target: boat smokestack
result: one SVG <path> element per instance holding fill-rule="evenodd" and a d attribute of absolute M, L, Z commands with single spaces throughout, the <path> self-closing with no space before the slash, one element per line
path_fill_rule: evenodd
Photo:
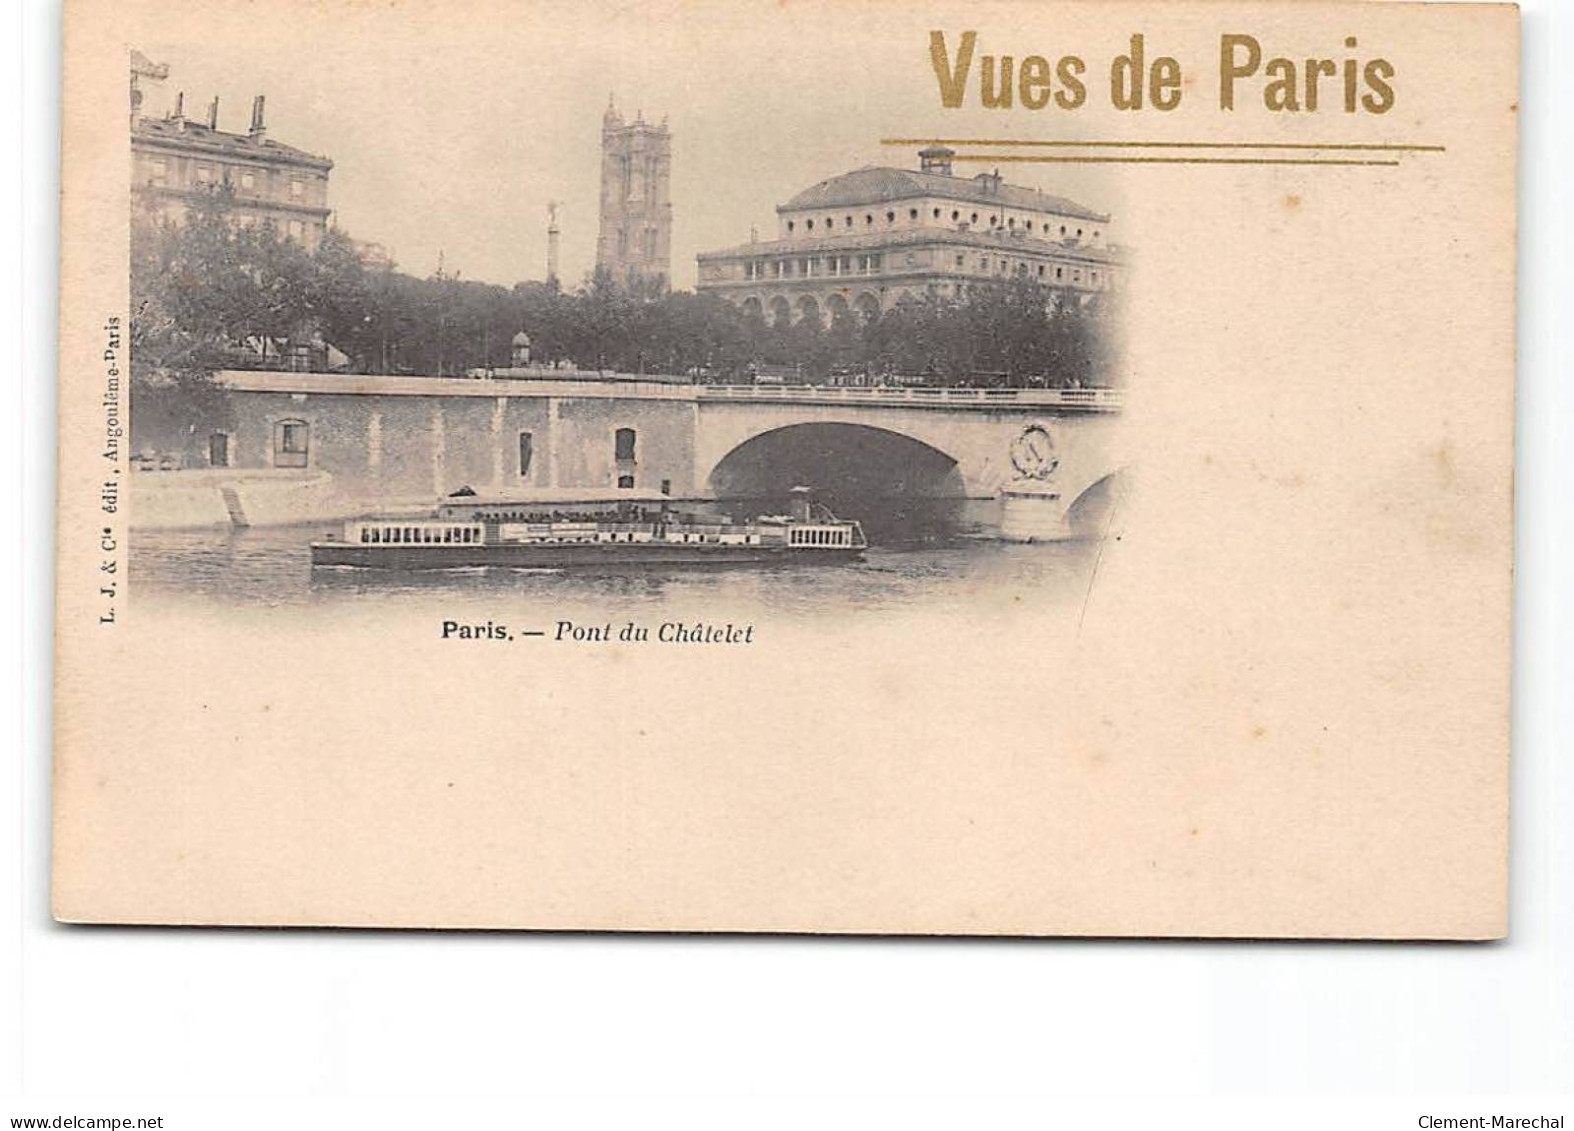
<path fill-rule="evenodd" d="M 792 489 L 791 515 L 794 521 L 804 523 L 810 522 L 811 499 L 812 489 L 806 486 L 799 486 Z"/>

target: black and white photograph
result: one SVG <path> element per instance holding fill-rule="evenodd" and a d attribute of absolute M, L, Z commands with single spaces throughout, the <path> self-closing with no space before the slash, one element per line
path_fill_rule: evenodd
<path fill-rule="evenodd" d="M 512 595 L 539 603 L 749 587 L 765 605 L 836 611 L 1026 586 L 1075 604 L 1131 477 L 1117 433 L 1131 375 L 1121 347 L 1121 303 L 1136 253 L 1120 241 L 1109 177 L 1062 175 L 1093 203 L 1059 194 L 1055 166 L 997 165 L 944 139 L 832 138 L 774 157 L 721 144 L 768 109 L 720 105 L 723 93 L 648 81 L 629 85 L 677 104 L 641 109 L 624 94 L 578 87 L 543 107 L 522 88 L 498 93 L 498 112 L 465 120 L 478 160 L 445 160 L 455 121 L 419 103 L 397 114 L 379 107 L 376 71 L 307 82 L 252 47 L 228 61 L 195 43 L 130 51 L 129 577 L 141 597 L 294 605 L 361 594 Z M 410 176 L 401 163 L 419 163 L 420 190 L 387 187 Z M 722 566 L 771 570 L 742 579 Z"/>

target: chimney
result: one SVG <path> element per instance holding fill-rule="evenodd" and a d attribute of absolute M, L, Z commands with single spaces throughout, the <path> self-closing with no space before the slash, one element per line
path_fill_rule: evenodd
<path fill-rule="evenodd" d="M 218 120 L 219 100 L 216 95 L 208 106 L 208 117 L 207 124 L 209 129 L 216 132 L 218 128 Z"/>
<path fill-rule="evenodd" d="M 176 101 L 174 110 L 172 114 L 172 118 L 179 130 L 184 131 L 185 124 L 184 109 L 184 93 L 182 91 L 177 93 Z"/>
<path fill-rule="evenodd" d="M 266 134 L 264 123 L 264 96 L 259 94 L 254 99 L 251 122 L 248 134 L 251 140 L 259 144 L 265 140 Z"/>
<path fill-rule="evenodd" d="M 952 161 L 955 155 L 955 151 L 944 146 L 935 145 L 924 149 L 919 153 L 921 171 L 947 176 L 952 176 Z"/>

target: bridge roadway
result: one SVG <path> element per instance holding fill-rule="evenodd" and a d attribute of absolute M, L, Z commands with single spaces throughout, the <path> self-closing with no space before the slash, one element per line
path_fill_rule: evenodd
<path fill-rule="evenodd" d="M 1062 517 L 1121 468 L 1118 419 L 1125 403 L 1122 390 L 792 385 L 711 385 L 544 370 L 497 371 L 494 377 L 447 378 L 229 370 L 218 375 L 238 406 L 231 456 L 237 466 L 281 466 L 278 449 L 284 423 L 308 426 L 306 464 L 352 482 L 358 477 L 402 493 L 445 493 L 461 483 L 492 488 L 615 486 L 633 476 L 640 488 L 666 487 L 679 496 L 767 493 L 790 485 L 769 480 L 818 468 L 885 463 L 884 482 L 901 492 L 992 499 L 1023 480 L 1011 457 L 1016 440 L 1035 425 L 1049 434 L 1053 472 L 1031 484 L 1042 496 L 1053 496 Z M 637 437 L 637 458 L 620 458 L 614 437 L 629 430 Z"/>

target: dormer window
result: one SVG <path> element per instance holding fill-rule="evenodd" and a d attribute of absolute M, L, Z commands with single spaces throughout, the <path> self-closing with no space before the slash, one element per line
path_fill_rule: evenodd
<path fill-rule="evenodd" d="M 912 208 L 909 212 L 909 217 L 910 221 L 917 221 L 919 214 L 918 209 Z"/>
<path fill-rule="evenodd" d="M 886 219 L 887 223 L 894 223 L 895 219 L 895 215 L 894 211 L 888 211 L 886 214 Z"/>
<path fill-rule="evenodd" d="M 790 235 L 794 230 L 795 225 L 794 221 L 789 220 L 786 225 L 787 231 Z"/>

